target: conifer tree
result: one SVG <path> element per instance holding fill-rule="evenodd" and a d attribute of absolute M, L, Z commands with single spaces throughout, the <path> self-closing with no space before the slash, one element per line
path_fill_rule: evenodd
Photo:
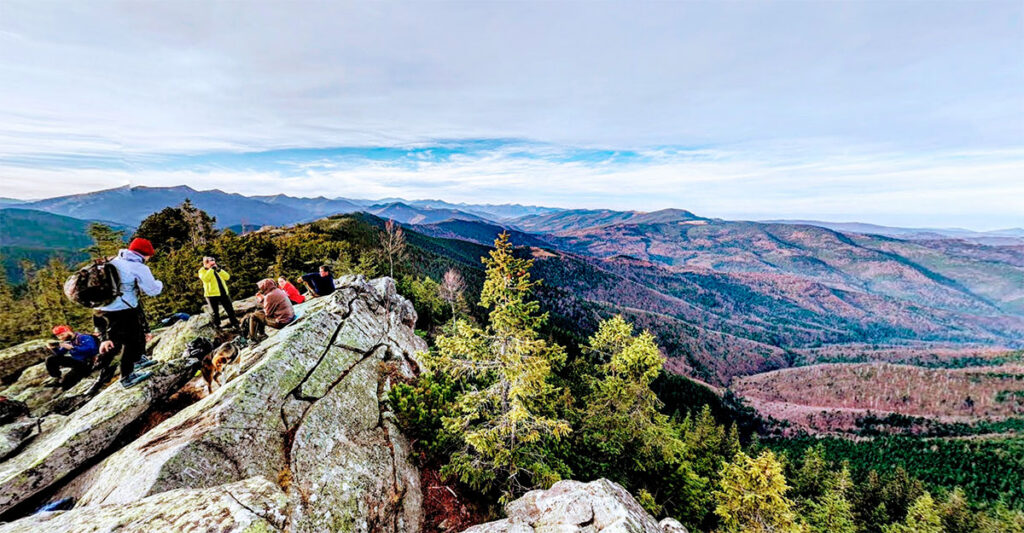
<path fill-rule="evenodd" d="M 829 482 L 827 488 L 822 487 L 824 492 L 815 500 L 808 503 L 806 515 L 811 531 L 815 533 L 855 533 L 856 529 L 851 505 L 848 499 L 848 495 L 852 485 L 848 468 L 845 465 L 835 478 Z"/>
<path fill-rule="evenodd" d="M 908 509 L 906 519 L 901 523 L 894 523 L 882 529 L 886 533 L 944 533 L 943 526 L 939 511 L 930 493 L 926 492 L 917 498 Z"/>
<path fill-rule="evenodd" d="M 754 459 L 741 452 L 736 455 L 733 461 L 723 467 L 719 488 L 714 494 L 716 502 L 715 513 L 719 516 L 723 532 L 765 533 L 772 532 L 799 532 L 803 530 L 793 509 L 794 503 L 785 495 L 789 488 L 782 471 L 782 465 L 771 451 L 767 450 Z"/>
<path fill-rule="evenodd" d="M 87 247 L 85 251 L 94 259 L 111 257 L 117 254 L 120 248 L 124 248 L 124 231 L 114 230 L 109 226 L 98 223 L 91 223 L 87 230 L 88 235 L 94 241 L 93 245 Z"/>
<path fill-rule="evenodd" d="M 964 492 L 960 487 L 956 487 L 948 496 L 945 501 L 940 505 L 940 514 L 942 519 L 943 527 L 946 533 L 968 533 L 978 530 L 978 517 L 970 508 L 969 503 Z"/>
<path fill-rule="evenodd" d="M 706 494 L 707 480 L 698 477 L 684 459 L 684 445 L 677 428 L 666 414 L 660 413 L 661 402 L 650 387 L 661 371 L 663 364 L 662 357 L 652 335 L 645 331 L 639 335 L 633 336 L 633 327 L 620 316 L 601 322 L 598 330 L 582 348 L 583 353 L 598 364 L 590 393 L 584 400 L 579 429 L 582 462 L 588 465 L 587 477 L 606 477 L 625 485 L 636 493 L 646 495 L 640 502 L 652 513 L 665 509 L 663 502 L 672 499 L 671 513 L 692 523 L 700 518 L 701 497 Z"/>
<path fill-rule="evenodd" d="M 619 457 L 628 449 L 632 450 L 626 458 L 629 462 L 642 462 L 645 458 L 658 460 L 673 459 L 682 452 L 682 442 L 671 428 L 668 417 L 659 412 L 660 401 L 649 386 L 662 369 L 662 358 L 652 335 L 647 331 L 633 337 L 633 328 L 620 315 L 601 323 L 597 331 L 582 349 L 593 358 L 604 362 L 598 367 L 602 376 L 596 381 L 593 392 L 587 399 L 582 428 L 589 445 L 597 447 L 610 457 Z"/>
<path fill-rule="evenodd" d="M 825 493 L 833 475 L 829 468 L 824 456 L 824 447 L 820 444 L 806 448 L 800 466 L 793 477 L 792 481 L 794 497 L 808 500 L 819 496 Z"/>
<path fill-rule="evenodd" d="M 446 431 L 462 438 L 463 445 L 441 471 L 481 490 L 500 489 L 502 502 L 507 502 L 530 489 L 549 486 L 569 473 L 567 468 L 547 447 L 570 433 L 570 425 L 555 415 L 558 391 L 551 383 L 552 368 L 565 363 L 564 349 L 540 338 L 537 331 L 547 317 L 532 298 L 532 292 L 539 282 L 530 279 L 532 261 L 515 257 L 508 233 L 502 233 L 494 242 L 495 249 L 483 261 L 487 272 L 479 304 L 490 309 L 488 326 L 484 330 L 463 320 L 456 321 L 453 331 L 436 339 L 436 353 L 425 357 L 432 370 L 467 378 L 470 389 L 458 396 L 456 413 L 444 420 Z"/>

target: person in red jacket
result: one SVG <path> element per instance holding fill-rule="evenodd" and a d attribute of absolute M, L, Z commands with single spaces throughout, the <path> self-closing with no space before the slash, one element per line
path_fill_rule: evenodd
<path fill-rule="evenodd" d="M 283 277 L 279 277 L 277 281 L 278 288 L 282 289 L 287 295 L 290 301 L 294 304 L 304 303 L 305 297 L 301 295 L 295 286 L 289 282 Z"/>

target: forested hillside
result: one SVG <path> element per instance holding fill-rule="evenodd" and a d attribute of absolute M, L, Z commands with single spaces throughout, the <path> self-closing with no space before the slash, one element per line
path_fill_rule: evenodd
<path fill-rule="evenodd" d="M 923 309 L 877 296 L 838 292 L 815 283 L 769 277 L 756 284 L 739 272 L 676 271 L 639 258 L 599 258 L 537 246 L 519 247 L 503 232 L 490 247 L 465 240 L 427 236 L 367 214 L 337 216 L 283 228 L 268 228 L 242 235 L 215 229 L 212 218 L 188 203 L 156 213 L 142 221 L 136 233 L 158 243 L 159 254 L 149 263 L 166 290 L 145 304 L 151 322 L 173 312 L 199 313 L 203 302 L 196 272 L 203 255 L 214 255 L 231 274 L 230 289 L 237 299 L 247 296 L 260 278 L 295 277 L 327 263 L 338 274 L 391 275 L 419 313 L 416 327 L 431 347 L 419 378 L 396 383 L 389 396 L 404 431 L 414 439 L 424 477 L 458 495 L 459 509 L 443 498 L 426 502 L 435 532 L 492 518 L 499 512 L 497 505 L 560 479 L 610 479 L 625 486 L 651 514 L 676 517 L 696 531 L 744 531 L 764 520 L 776 531 L 912 531 L 923 517 L 941 531 L 1008 531 L 1024 523 L 1018 480 L 1022 475 L 1017 438 L 925 442 L 916 440 L 822 441 L 819 447 L 786 436 L 786 421 L 753 410 L 743 399 L 753 388 L 719 388 L 728 378 L 801 363 L 800 345 L 817 358 L 823 345 L 914 338 L 991 341 L 1014 329 L 970 326 L 963 315 Z M 4 343 L 45 336 L 53 323 L 89 328 L 88 311 L 71 305 L 59 291 L 69 267 L 56 262 L 34 273 L 28 285 L 3 284 L 0 327 Z M 996 432 L 1012 431 L 1019 382 L 994 362 L 985 374 L 966 368 L 947 394 L 1003 394 L 975 402 L 975 409 L 990 413 Z M 94 227 L 92 255 L 108 255 L 123 243 L 123 234 Z M 931 409 L 967 405 L 960 395 L 898 399 L 902 404 Z M 866 322 L 837 312 L 845 308 L 870 309 L 873 302 L 891 314 L 890 321 Z M 792 400 L 800 391 L 771 381 L 770 401 Z M 900 312 L 937 322 L 929 328 L 900 323 Z M 975 384 L 972 376 L 993 374 L 999 385 Z M 868 394 L 852 384 L 838 386 L 846 395 Z M 702 384 L 666 371 L 706 377 L 712 384 Z M 879 425 L 864 415 L 862 438 Z M 882 389 L 890 401 L 904 389 Z M 814 389 L 828 390 L 825 382 L 808 381 Z M 944 355 L 928 360 L 945 364 Z M 921 390 L 908 380 L 905 389 Z"/>

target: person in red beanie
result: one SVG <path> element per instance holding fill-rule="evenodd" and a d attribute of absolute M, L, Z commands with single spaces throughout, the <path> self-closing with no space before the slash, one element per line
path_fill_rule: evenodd
<path fill-rule="evenodd" d="M 68 325 L 58 325 L 51 330 L 58 340 L 50 343 L 49 347 L 53 353 L 45 359 L 45 368 L 52 379 L 45 386 L 60 387 L 64 390 L 68 390 L 90 373 L 94 359 L 98 352 L 97 340 L 91 335 L 74 332 Z M 71 369 L 62 379 L 62 368 Z"/>
<path fill-rule="evenodd" d="M 155 363 L 150 360 L 142 361 L 145 353 L 147 325 L 140 303 L 140 295 L 156 296 L 162 292 L 163 284 L 155 278 L 146 263 L 156 253 L 152 243 L 148 239 L 134 238 L 126 249 L 120 250 L 118 256 L 109 262 L 117 269 L 120 278 L 119 297 L 109 305 L 95 309 L 94 323 L 100 335 L 100 376 L 90 390 L 90 394 L 96 393 L 115 374 L 111 363 L 116 356 L 120 355 L 120 365 L 121 385 L 127 389 L 151 377 L 151 372 L 138 372 L 145 366 Z"/>

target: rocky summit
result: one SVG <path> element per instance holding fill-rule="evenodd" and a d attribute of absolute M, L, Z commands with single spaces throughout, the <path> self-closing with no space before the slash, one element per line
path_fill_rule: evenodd
<path fill-rule="evenodd" d="M 392 279 L 341 279 L 337 293 L 299 307 L 300 319 L 256 346 L 245 348 L 226 370 L 222 386 L 132 440 L 124 438 L 156 406 L 194 377 L 199 362 L 185 357 L 184 346 L 197 336 L 213 336 L 206 316 L 198 316 L 160 332 L 154 351 L 154 377 L 132 390 L 113 385 L 66 414 L 54 412 L 53 404 L 80 397 L 83 384 L 43 404 L 35 404 L 32 412 L 2 427 L 9 454 L 0 466 L 0 508 L 10 520 L 44 502 L 73 497 L 77 504 L 70 510 L 35 514 L 0 526 L 0 531 L 152 531 L 159 530 L 418 531 L 422 522 L 419 474 L 409 460 L 410 445 L 395 425 L 385 399 L 393 379 L 412 378 L 418 371 L 416 353 L 427 347 L 412 331 L 417 316 L 411 304 L 396 293 Z M 33 398 L 39 384 L 13 383 L 17 397 Z M 37 381 L 40 369 L 30 366 L 19 371 Z M 39 362 L 36 355 L 24 355 L 20 360 Z"/>
<path fill-rule="evenodd" d="M 153 377 L 130 390 L 113 383 L 92 398 L 86 394 L 94 376 L 66 391 L 46 386 L 40 343 L 35 341 L 4 350 L 3 414 L 0 441 L 0 533 L 47 531 L 291 531 L 417 532 L 424 526 L 420 473 L 411 461 L 411 446 L 394 421 L 387 399 L 393 381 L 411 379 L 419 373 L 417 354 L 428 347 L 413 331 L 417 314 L 389 277 L 372 280 L 354 276 L 339 279 L 336 293 L 296 307 L 299 319 L 260 343 L 242 348 L 212 393 L 184 402 L 177 398 L 188 390 L 205 390 L 197 374 L 200 362 L 187 356 L 186 345 L 195 338 L 216 336 L 206 314 L 158 331 L 152 343 Z M 560 482 L 547 491 L 534 491 L 507 506 L 508 519 L 471 528 L 472 532 L 523 531 L 683 531 L 653 520 L 624 489 L 604 479 L 590 483 Z M 62 501 L 64 510 L 36 512 L 41 506 Z"/>

